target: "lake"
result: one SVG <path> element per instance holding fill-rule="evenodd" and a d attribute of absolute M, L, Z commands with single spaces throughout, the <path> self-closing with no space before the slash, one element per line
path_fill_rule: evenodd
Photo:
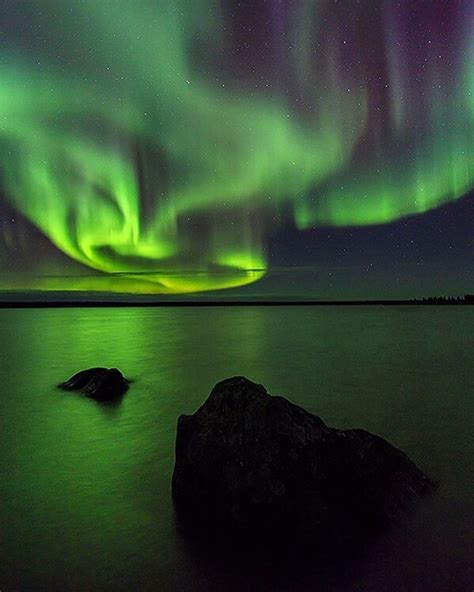
<path fill-rule="evenodd" d="M 0 309 L 0 591 L 116 591 L 129 590 L 191 591 L 391 591 L 470 592 L 474 585 L 474 452 L 473 307 L 423 306 L 297 307 L 238 306 L 190 308 L 130 308 Z M 176 526 L 170 494 L 177 417 L 195 411 L 218 380 L 242 374 L 321 416 L 331 427 L 362 427 L 384 437 L 407 453 L 440 487 L 401 522 L 355 554 L 324 562 L 317 557 L 298 565 L 239 556 L 200 547 L 183 538 Z M 117 366 L 134 382 L 121 403 L 107 406 L 54 387 L 76 371 L 93 366 Z"/>

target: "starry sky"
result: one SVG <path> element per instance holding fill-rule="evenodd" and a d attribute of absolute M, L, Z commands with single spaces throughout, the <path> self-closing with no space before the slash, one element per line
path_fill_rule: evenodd
<path fill-rule="evenodd" d="M 0 291 L 71 292 L 84 298 L 110 293 L 175 297 L 208 293 L 218 298 L 365 299 L 458 295 L 473 291 L 474 193 L 474 5 L 473 0 L 244 0 L 3 0 L 0 11 Z"/>

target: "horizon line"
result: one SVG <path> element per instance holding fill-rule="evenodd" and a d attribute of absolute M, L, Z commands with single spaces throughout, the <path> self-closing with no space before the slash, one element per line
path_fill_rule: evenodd
<path fill-rule="evenodd" d="M 467 294 L 460 297 L 428 297 L 408 299 L 339 300 L 231 300 L 164 300 L 160 301 L 114 300 L 101 301 L 97 300 L 64 300 L 12 301 L 0 300 L 0 308 L 63 308 L 140 307 L 211 307 L 260 306 L 363 306 L 426 305 L 430 306 L 443 305 L 463 306 L 468 305 L 474 305 L 474 296 Z"/>

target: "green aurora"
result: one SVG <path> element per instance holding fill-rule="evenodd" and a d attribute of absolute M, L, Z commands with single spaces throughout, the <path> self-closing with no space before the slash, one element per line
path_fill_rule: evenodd
<path fill-rule="evenodd" d="M 150 293 L 181 293 L 234 287 L 258 280 L 266 271 L 265 244 L 289 210 L 297 227 L 382 225 L 408 215 L 419 214 L 466 194 L 474 185 L 474 48 L 469 25 L 462 34 L 454 72 L 440 65 L 441 42 L 434 39 L 414 82 L 411 68 L 412 54 L 392 12 L 379 3 L 385 43 L 378 48 L 386 66 L 385 104 L 381 111 L 368 76 L 364 36 L 352 25 L 354 6 L 321 25 L 333 9 L 327 1 L 301 0 L 284 24 L 293 43 L 262 65 L 258 85 L 235 73 L 228 11 L 224 5 L 210 0 L 181 0 L 154 2 L 147 0 L 44 0 L 22 2 L 26 21 L 40 23 L 48 32 L 35 49 L 10 39 L 0 65 L 0 176 L 5 198 L 61 251 L 84 267 L 106 273 L 109 280 L 46 278 L 29 280 L 29 286 L 45 289 L 98 289 Z M 345 49 L 347 37 L 352 45 L 350 58 Z M 267 23 L 260 35 L 271 37 Z"/>

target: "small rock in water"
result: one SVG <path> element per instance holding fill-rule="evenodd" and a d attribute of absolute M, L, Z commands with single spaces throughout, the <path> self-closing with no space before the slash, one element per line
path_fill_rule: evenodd
<path fill-rule="evenodd" d="M 97 367 L 78 372 L 66 381 L 58 385 L 58 388 L 65 390 L 82 391 L 86 396 L 100 400 L 108 400 L 115 399 L 122 396 L 129 389 L 129 382 L 117 368 L 109 368 Z"/>
<path fill-rule="evenodd" d="M 177 420 L 176 459 L 172 482 L 172 491 L 178 517 L 184 526 L 192 526 L 197 533 L 211 532 L 231 535 L 243 535 L 244 540 L 299 541 L 307 540 L 339 543 L 373 528 L 378 528 L 399 515 L 422 494 L 433 488 L 433 484 L 405 454 L 381 438 L 361 429 L 340 430 L 326 426 L 323 420 L 282 397 L 269 395 L 264 387 L 241 377 L 233 377 L 217 384 L 204 404 L 192 415 L 183 415 Z"/>

